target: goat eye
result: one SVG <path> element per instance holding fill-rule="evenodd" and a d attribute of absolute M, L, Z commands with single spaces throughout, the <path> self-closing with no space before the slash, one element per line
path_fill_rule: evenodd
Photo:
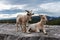
<path fill-rule="evenodd" d="M 27 15 L 29 15 L 28 13 Z"/>

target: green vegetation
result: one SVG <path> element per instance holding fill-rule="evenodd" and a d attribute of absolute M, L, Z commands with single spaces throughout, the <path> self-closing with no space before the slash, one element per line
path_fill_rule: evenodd
<path fill-rule="evenodd" d="M 60 18 L 53 20 L 48 20 L 47 24 L 50 25 L 60 25 Z M 0 23 L 16 23 L 16 19 L 9 19 L 7 20 L 0 20 Z M 40 19 L 38 19 L 34 18 L 34 20 L 33 18 L 31 22 L 28 23 L 32 23 L 30 24 L 35 23 L 36 23 L 40 21 Z"/>
<path fill-rule="evenodd" d="M 16 20 L 14 19 L 10 20 L 10 19 L 6 20 L 0 20 L 0 23 L 16 23 Z"/>
<path fill-rule="evenodd" d="M 47 22 L 48 25 L 60 25 L 60 19 L 55 19 L 57 20 L 52 20 Z"/>

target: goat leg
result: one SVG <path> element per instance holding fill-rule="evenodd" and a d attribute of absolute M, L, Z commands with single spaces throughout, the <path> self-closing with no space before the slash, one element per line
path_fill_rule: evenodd
<path fill-rule="evenodd" d="M 36 32 L 40 32 L 39 28 L 35 28 L 37 29 L 35 30 Z"/>
<path fill-rule="evenodd" d="M 45 29 L 46 28 L 43 28 L 43 32 L 46 36 L 47 34 L 47 33 Z"/>
<path fill-rule="evenodd" d="M 29 29 L 30 31 L 30 27 L 27 27 L 27 31 L 25 32 L 30 33 Z"/>
<path fill-rule="evenodd" d="M 16 30 L 18 33 L 18 23 L 16 23 L 17 27 L 16 25 Z"/>
<path fill-rule="evenodd" d="M 25 25 L 21 26 L 23 27 L 22 30 L 22 32 L 26 32 L 26 26 Z"/>

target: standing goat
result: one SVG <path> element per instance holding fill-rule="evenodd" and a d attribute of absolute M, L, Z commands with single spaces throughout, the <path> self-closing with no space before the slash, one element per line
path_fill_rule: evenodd
<path fill-rule="evenodd" d="M 46 34 L 47 34 L 45 29 L 44 26 L 45 25 L 47 20 L 46 15 L 39 15 L 41 19 L 40 21 L 34 24 L 33 23 L 31 27 L 30 25 L 27 29 L 27 33 L 30 33 L 29 30 L 32 30 L 36 32 L 40 32 L 41 29 L 45 35 Z M 34 26 L 34 27 L 33 28 L 33 26 Z"/>
<path fill-rule="evenodd" d="M 32 11 L 24 10 L 28 13 L 25 15 L 18 15 L 16 20 L 16 24 L 17 26 L 16 31 L 18 31 L 18 24 L 20 24 L 22 31 L 22 32 L 26 32 L 26 25 L 27 25 L 30 20 L 31 22 L 32 14 L 33 16 Z"/>

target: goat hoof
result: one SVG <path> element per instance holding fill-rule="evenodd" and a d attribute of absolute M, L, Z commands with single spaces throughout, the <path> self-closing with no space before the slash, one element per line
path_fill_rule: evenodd
<path fill-rule="evenodd" d="M 18 32 L 17 30 L 16 32 Z"/>
<path fill-rule="evenodd" d="M 47 33 L 43 33 L 46 35 L 47 35 Z"/>
<path fill-rule="evenodd" d="M 27 25 L 26 27 L 28 27 Z"/>
<path fill-rule="evenodd" d="M 29 34 L 30 34 L 30 32 L 26 32 Z"/>
<path fill-rule="evenodd" d="M 27 32 L 22 32 L 25 33 Z"/>
<path fill-rule="evenodd" d="M 30 33 L 31 32 L 27 33 L 30 34 Z"/>

